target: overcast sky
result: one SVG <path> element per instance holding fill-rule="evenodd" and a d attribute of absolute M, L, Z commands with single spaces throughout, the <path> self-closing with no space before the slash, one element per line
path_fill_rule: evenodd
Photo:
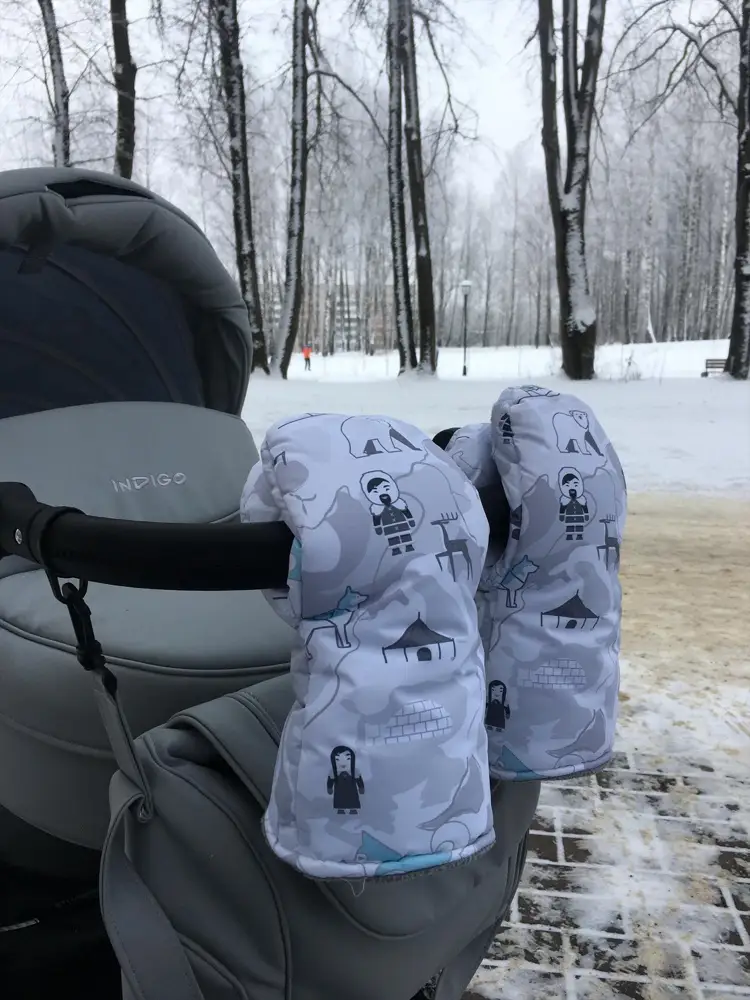
<path fill-rule="evenodd" d="M 486 188 L 494 185 L 504 153 L 523 143 L 541 166 L 540 127 L 540 108 L 537 85 L 538 63 L 538 43 L 534 40 L 524 52 L 524 47 L 534 28 L 536 3 L 532 0 L 452 0 L 447 2 L 459 16 L 463 30 L 435 29 L 436 40 L 445 47 L 454 97 L 475 112 L 475 117 L 467 113 L 466 122 L 469 130 L 478 134 L 479 142 L 466 149 L 461 163 L 477 185 Z M 245 0 L 245 10 L 257 27 L 259 36 L 274 41 L 264 52 L 264 62 L 270 75 L 282 59 L 288 59 L 288 41 L 284 27 L 279 32 L 278 0 Z M 337 57 L 345 64 L 350 43 L 341 16 L 347 5 L 346 0 L 321 0 L 321 30 L 327 38 L 328 56 L 336 69 Z M 443 99 L 444 84 L 427 45 L 419 47 L 420 99 L 425 109 L 436 108 Z M 370 36 L 365 41 L 373 68 L 383 62 L 384 53 Z"/>
<path fill-rule="evenodd" d="M 436 38 L 446 50 L 454 97 L 477 113 L 466 117 L 467 129 L 477 132 L 479 140 L 461 153 L 460 166 L 477 186 L 489 191 L 497 179 L 504 154 L 526 140 L 528 151 L 541 165 L 537 79 L 537 47 L 534 41 L 525 53 L 522 49 L 534 26 L 534 0 L 451 0 L 463 23 L 463 32 L 436 30 Z M 39 55 L 44 43 L 36 4 L 21 0 L 21 7 L 0 2 L 0 15 L 7 30 L 9 11 L 15 8 L 13 36 L 14 59 L 10 59 L 9 31 L 3 33 L 3 57 L 0 61 L 0 168 L 24 165 L 28 157 L 38 153 L 37 130 L 33 129 L 28 139 L 19 137 L 19 121 L 44 99 L 42 87 L 24 68 L 39 74 Z M 262 77 L 272 81 L 289 57 L 289 13 L 292 3 L 275 0 L 245 0 L 242 4 L 247 62 Z M 358 70 L 351 62 L 352 40 L 342 15 L 347 0 L 320 0 L 321 28 L 331 64 L 345 76 Z M 440 106 L 445 88 L 426 44 L 419 48 L 420 95 L 426 114 Z M 152 58 L 143 24 L 150 0 L 129 0 L 134 58 L 142 66 Z M 77 22 L 75 37 L 82 50 L 93 43 L 81 12 L 91 0 L 56 0 L 58 24 Z M 373 78 L 385 55 L 375 39 L 369 34 L 358 41 Z M 152 74 L 139 73 L 140 95 L 154 84 Z M 18 24 L 36 25 L 36 39 L 28 28 L 19 30 Z M 168 12 L 171 0 L 165 0 L 165 8 Z"/>

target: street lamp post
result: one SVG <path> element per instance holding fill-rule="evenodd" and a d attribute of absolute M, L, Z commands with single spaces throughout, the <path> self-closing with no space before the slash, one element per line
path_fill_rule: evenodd
<path fill-rule="evenodd" d="M 468 320 L 468 299 L 472 283 L 469 279 L 465 279 L 459 284 L 463 295 L 463 377 L 467 375 L 467 342 Z"/>

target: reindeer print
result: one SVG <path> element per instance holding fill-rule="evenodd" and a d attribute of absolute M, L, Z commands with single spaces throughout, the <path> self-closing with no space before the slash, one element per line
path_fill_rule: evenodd
<path fill-rule="evenodd" d="M 506 413 L 500 418 L 500 428 L 502 435 L 502 439 L 503 443 L 509 443 L 513 441 L 514 434 L 511 421 L 510 415 Z"/>
<path fill-rule="evenodd" d="M 472 571 L 472 564 L 468 549 L 467 540 L 463 538 L 451 539 L 448 534 L 447 525 L 458 520 L 459 516 L 458 511 L 451 514 L 441 514 L 440 518 L 431 522 L 433 526 L 439 527 L 442 533 L 445 550 L 435 555 L 439 566 L 443 570 L 442 560 L 447 557 L 452 577 L 456 581 L 456 574 L 455 555 L 462 555 L 466 563 L 468 576 L 471 577 Z"/>
<path fill-rule="evenodd" d="M 610 568 L 609 557 L 610 550 L 613 550 L 613 564 L 615 568 L 619 569 L 620 563 L 620 542 L 617 533 L 617 528 L 616 515 L 607 515 L 603 518 L 598 519 L 604 525 L 604 543 L 597 546 L 597 557 L 601 560 L 601 552 L 604 551 L 604 558 L 606 569 Z M 610 535 L 609 526 L 614 524 L 614 533 Z"/>
<path fill-rule="evenodd" d="M 305 621 L 316 623 L 310 631 L 305 643 L 305 647 L 308 659 L 312 658 L 309 648 L 310 641 L 314 632 L 323 629 L 334 628 L 337 647 L 341 649 L 352 647 L 347 630 L 360 606 L 367 601 L 367 597 L 348 586 L 335 608 L 317 615 L 304 617 Z"/>

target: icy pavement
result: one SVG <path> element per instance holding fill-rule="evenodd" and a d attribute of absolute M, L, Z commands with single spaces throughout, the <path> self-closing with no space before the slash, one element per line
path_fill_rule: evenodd
<path fill-rule="evenodd" d="M 528 864 L 513 910 L 464 1000 L 611 1000 L 622 996 L 634 1000 L 718 1000 L 750 996 L 750 694 L 747 685 L 716 684 L 714 701 L 707 704 L 701 692 L 691 699 L 689 683 L 654 684 L 643 667 L 624 664 L 622 715 L 618 752 L 608 769 L 580 780 L 546 784 L 530 839 Z"/>

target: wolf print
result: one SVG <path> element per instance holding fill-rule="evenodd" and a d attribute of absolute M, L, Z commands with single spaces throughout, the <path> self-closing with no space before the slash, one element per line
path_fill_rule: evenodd
<path fill-rule="evenodd" d="M 366 602 L 367 597 L 348 586 L 334 609 L 312 616 L 305 616 L 304 621 L 315 623 L 309 632 L 305 645 L 308 659 L 313 658 L 308 648 L 313 633 L 321 629 L 334 628 L 336 637 L 336 644 L 338 648 L 351 648 L 351 643 L 347 629 L 351 623 L 359 607 Z"/>
<path fill-rule="evenodd" d="M 525 586 L 530 575 L 538 570 L 538 566 L 527 556 L 523 556 L 520 560 L 513 565 L 504 575 L 500 581 L 500 588 L 506 590 L 506 608 L 517 609 L 517 593 Z"/>

